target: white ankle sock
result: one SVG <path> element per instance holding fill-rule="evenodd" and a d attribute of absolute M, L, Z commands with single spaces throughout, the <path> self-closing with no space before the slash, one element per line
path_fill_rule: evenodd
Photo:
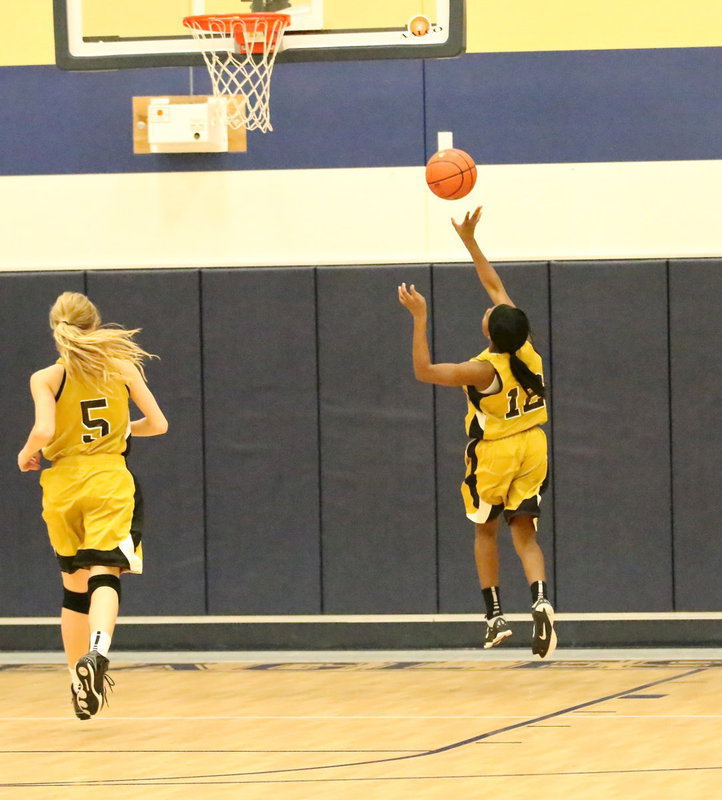
<path fill-rule="evenodd" d="M 95 651 L 107 658 L 109 652 L 111 641 L 111 637 L 108 633 L 101 631 L 96 631 L 90 634 L 90 650 Z"/>

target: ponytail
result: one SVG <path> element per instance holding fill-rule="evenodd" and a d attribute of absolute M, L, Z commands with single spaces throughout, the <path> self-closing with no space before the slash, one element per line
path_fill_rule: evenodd
<path fill-rule="evenodd" d="M 528 397 L 537 396 L 543 399 L 546 395 L 546 389 L 540 377 L 531 370 L 526 363 L 519 358 L 515 353 L 510 353 L 510 369 L 515 379 L 519 382 L 526 392 Z"/>
<path fill-rule="evenodd" d="M 523 310 L 504 304 L 495 307 L 489 316 L 488 323 L 490 338 L 499 352 L 508 353 L 510 358 L 510 368 L 514 377 L 523 388 L 529 397 L 537 396 L 543 399 L 546 395 L 546 389 L 540 377 L 533 372 L 525 362 L 520 359 L 517 353 L 530 336 L 530 329 L 528 320 Z"/>
<path fill-rule="evenodd" d="M 139 346 L 133 339 L 140 329 L 127 330 L 117 325 L 101 325 L 101 317 L 96 307 L 84 294 L 65 292 L 58 297 L 50 312 L 50 325 L 59 354 L 70 378 L 80 375 L 101 385 L 107 384 L 111 379 L 120 377 L 117 361 L 132 362 L 143 374 L 143 359 L 154 357 Z"/>

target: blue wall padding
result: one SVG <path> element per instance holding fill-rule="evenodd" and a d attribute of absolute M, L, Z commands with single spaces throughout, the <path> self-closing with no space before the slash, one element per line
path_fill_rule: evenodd
<path fill-rule="evenodd" d="M 123 612 L 133 614 L 199 614 L 205 612 L 205 556 L 202 476 L 203 472 L 202 405 L 200 356 L 199 274 L 190 270 L 105 270 L 87 273 L 87 293 L 99 308 L 105 321 L 118 323 L 129 328 L 142 328 L 138 340 L 147 351 L 161 355 L 161 359 L 148 362 L 146 372 L 150 387 L 169 420 L 169 434 L 151 438 L 139 438 L 132 441 L 128 465 L 140 483 L 145 505 L 144 574 L 141 580 L 128 577 L 123 600 Z M 131 419 L 140 418 L 140 412 L 133 407 Z"/>
<path fill-rule="evenodd" d="M 439 59 L 426 62 L 427 158 L 437 150 L 436 133 L 440 130 L 453 130 L 455 146 L 473 153 L 478 164 L 719 159 L 722 155 L 719 121 L 722 113 L 722 48 L 659 49 L 471 54 L 459 59 Z"/>
<path fill-rule="evenodd" d="M 473 562 L 473 525 L 464 516 L 458 487 L 463 473 L 462 390 L 424 385 L 414 380 L 411 362 L 411 319 L 396 299 L 399 282 L 414 282 L 432 303 L 432 348 L 438 361 L 460 361 L 482 350 L 480 319 L 488 303 L 470 265 L 432 265 L 296 268 L 3 273 L 0 310 L 9 339 L 0 356 L 3 427 L 0 446 L 7 469 L 2 489 L 4 555 L 0 562 L 0 603 L 6 616 L 57 614 L 61 583 L 42 519 L 37 474 L 19 474 L 14 462 L 34 419 L 27 381 L 31 372 L 56 360 L 46 313 L 61 290 L 88 291 L 108 320 L 143 328 L 139 341 L 162 356 L 148 366 L 149 381 L 170 421 L 170 433 L 160 439 L 135 441 L 130 463 L 146 490 L 146 575 L 126 579 L 125 614 L 482 613 L 483 609 Z M 549 582 L 561 612 L 715 610 L 721 601 L 715 544 L 709 522 L 719 517 L 719 454 L 722 449 L 716 415 L 720 373 L 718 304 L 722 261 L 704 260 L 500 264 L 499 270 L 514 300 L 529 314 L 551 387 L 553 475 L 540 526 Z M 509 612 L 528 609 L 528 588 L 502 523 L 502 597 Z"/>
<path fill-rule="evenodd" d="M 209 270 L 202 273 L 203 365 L 206 472 L 206 527 L 208 546 L 208 592 L 210 613 L 314 613 L 321 610 L 319 543 L 319 492 L 315 274 L 313 268 Z"/>
<path fill-rule="evenodd" d="M 0 396 L 2 400 L 2 434 L 0 438 L 0 454 L 3 466 L 3 480 L 0 486 L 0 506 L 2 510 L 2 557 L 0 561 L 0 607 L 2 616 L 58 615 L 63 600 L 59 567 L 49 543 L 45 524 L 41 516 L 41 495 L 38 472 L 20 473 L 16 465 L 18 453 L 24 444 L 34 421 L 34 408 L 29 389 L 30 373 L 53 364 L 57 357 L 48 323 L 48 310 L 62 291 L 84 291 L 84 276 L 82 272 L 53 272 L 49 273 L 3 273 L 0 295 L 0 315 L 5 335 L 0 357 Z"/>
<path fill-rule="evenodd" d="M 16 101 L 0 104 L 0 128 L 3 132 L 3 146 L 0 152 L 0 174 L 64 174 L 365 167 L 423 164 L 423 73 L 421 60 L 311 63 L 278 65 L 272 84 L 271 103 L 272 134 L 249 133 L 247 153 L 206 154 L 134 154 L 132 136 L 132 96 L 191 95 L 190 68 L 135 69 L 105 72 L 64 72 L 53 67 L 6 67 L 1 69 L 3 97 Z M 203 68 L 193 68 L 193 94 L 211 93 L 208 77 Z"/>
<path fill-rule="evenodd" d="M 722 159 L 719 119 L 722 112 L 722 48 L 663 49 L 472 54 L 452 59 L 290 63 L 277 65 L 271 83 L 272 134 L 250 133 L 248 153 L 133 155 L 131 97 L 175 95 L 210 93 L 210 83 L 205 68 L 164 68 L 90 72 L 65 72 L 52 66 L 2 67 L 2 81 L 0 174 L 69 174 L 254 169 L 310 169 L 422 165 L 437 148 L 437 131 L 453 131 L 455 145 L 470 152 L 480 164 Z"/>
<path fill-rule="evenodd" d="M 719 484 L 722 467 L 722 425 L 720 421 L 720 376 L 722 372 L 722 317 L 719 310 L 722 297 L 722 259 L 674 261 L 670 265 L 670 318 L 672 434 L 675 579 L 676 609 L 687 611 L 718 609 L 722 607 L 722 581 L 720 577 L 720 543 L 716 522 L 722 515 L 722 502 Z"/>
<path fill-rule="evenodd" d="M 335 613 L 430 613 L 437 608 L 433 412 L 432 388 L 415 382 L 411 367 L 411 316 L 398 302 L 397 285 L 402 281 L 413 284 L 428 297 L 430 267 L 335 267 L 318 269 L 319 383 L 321 456 L 321 487 L 324 612 Z"/>
<path fill-rule="evenodd" d="M 436 391 L 436 411 L 439 553 L 440 611 L 444 613 L 481 613 L 484 608 L 474 564 L 474 524 L 466 518 L 459 487 L 464 475 L 464 450 L 467 440 L 464 432 L 465 398 L 462 389 L 438 387 Z M 458 265 L 434 265 L 433 270 L 433 309 L 435 358 L 439 361 L 459 362 L 475 356 L 488 345 L 481 332 L 481 318 L 491 302 L 480 284 L 471 264 Z M 549 311 L 548 264 L 542 263 L 503 264 L 498 269 L 512 300 L 527 313 L 534 333 L 535 344 L 544 359 L 547 383 L 551 383 L 551 367 L 549 357 Z M 501 552 L 501 595 L 504 609 L 508 611 L 527 611 L 530 604 L 530 595 L 519 560 L 514 552 L 506 523 L 501 521 L 498 538 Z M 539 526 L 540 540 L 547 561 L 549 589 L 553 592 L 554 542 L 552 484 L 542 503 L 543 512 Z M 551 424 L 545 427 L 550 443 L 551 454 Z"/>
<path fill-rule="evenodd" d="M 672 575 L 667 305 L 667 267 L 664 261 L 594 263 L 551 263 L 551 291 L 554 404 L 556 560 L 557 597 L 559 606 L 571 611 L 668 611 L 673 604 Z"/>

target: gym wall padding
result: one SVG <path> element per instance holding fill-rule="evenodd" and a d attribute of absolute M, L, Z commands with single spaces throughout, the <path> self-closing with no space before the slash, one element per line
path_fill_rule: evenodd
<path fill-rule="evenodd" d="M 461 389 L 440 387 L 436 390 L 435 421 L 437 453 L 440 613 L 478 613 L 483 606 L 474 564 L 474 524 L 466 518 L 459 487 L 464 475 L 464 450 L 467 440 L 464 433 L 465 397 Z M 491 303 L 480 284 L 472 265 L 433 265 L 433 327 L 434 357 L 441 362 L 459 362 L 475 356 L 487 346 L 481 330 L 482 316 Z M 548 263 L 501 264 L 499 271 L 511 298 L 529 317 L 536 347 L 544 359 L 546 383 L 554 389 L 549 358 L 549 304 Z M 502 603 L 507 611 L 522 611 L 528 608 L 530 595 L 520 562 L 514 552 L 507 524 L 501 520 L 498 537 L 501 551 L 500 582 Z M 554 545 L 553 494 L 551 489 L 543 496 L 539 532 L 547 566 L 549 589 L 553 592 Z M 551 422 L 545 426 L 551 455 Z"/>
<path fill-rule="evenodd" d="M 62 600 L 62 590 L 57 561 L 50 546 L 44 521 L 41 516 L 41 495 L 38 472 L 19 473 L 16 456 L 24 444 L 33 424 L 34 412 L 29 387 L 31 373 L 55 362 L 57 355 L 48 324 L 48 313 L 57 296 L 64 291 L 84 291 L 85 281 L 83 272 L 56 272 L 51 273 L 4 273 L 0 278 L 0 317 L 3 329 L 3 346 L 0 352 L 0 396 L 2 404 L 2 434 L 0 444 L 3 468 L 3 479 L 0 486 L 0 507 L 2 511 L 2 526 L 0 568 L 0 616 L 20 616 L 57 613 Z"/>
<path fill-rule="evenodd" d="M 414 283 L 428 298 L 432 314 L 430 340 L 437 360 L 462 360 L 482 350 L 480 319 L 488 303 L 469 264 L 439 265 L 8 273 L 0 275 L 0 304 L 6 340 L 1 357 L 4 464 L 0 616 L 56 615 L 60 604 L 60 583 L 42 518 L 36 473 L 19 474 L 15 459 L 33 421 L 28 376 L 56 359 L 46 313 L 61 290 L 88 291 L 108 320 L 143 328 L 139 341 L 162 358 L 148 364 L 148 378 L 171 423 L 166 437 L 134 441 L 130 463 L 146 491 L 146 575 L 125 578 L 124 614 L 480 613 L 483 609 L 473 564 L 473 526 L 464 515 L 458 488 L 463 472 L 463 392 L 448 387 L 433 388 L 414 380 L 411 361 L 411 319 L 395 298 L 399 282 Z M 560 612 L 715 610 L 721 607 L 715 536 L 709 525 L 719 512 L 720 435 L 715 413 L 719 387 L 719 306 L 722 261 L 702 260 L 500 264 L 499 269 L 514 301 L 528 312 L 551 389 L 552 481 L 542 505 L 541 534 L 549 581 Z M 502 595 L 509 612 L 528 608 L 528 588 L 502 523 Z"/>
<path fill-rule="evenodd" d="M 722 608 L 722 582 L 720 578 L 720 540 L 717 521 L 722 517 L 722 495 L 718 487 L 722 470 L 722 426 L 720 422 L 720 376 L 722 372 L 722 317 L 719 312 L 722 299 L 722 259 L 674 261 L 670 265 L 670 327 L 673 493 L 674 523 L 675 605 L 678 610 L 692 611 Z"/>
<path fill-rule="evenodd" d="M 411 367 L 411 317 L 398 303 L 397 285 L 404 280 L 429 297 L 430 267 L 375 266 L 318 268 L 319 405 L 320 409 L 322 541 L 324 612 L 334 613 L 429 613 L 436 610 L 436 543 L 432 388 L 415 382 Z"/>
<path fill-rule="evenodd" d="M 149 384 L 169 422 L 169 434 L 158 437 L 132 439 L 128 465 L 138 480 L 144 499 L 144 574 L 141 580 L 132 575 L 125 578 L 124 613 L 153 615 L 172 614 L 202 614 L 206 610 L 202 464 L 203 451 L 201 405 L 199 298 L 199 274 L 194 271 L 172 270 L 165 274 L 162 270 L 121 271 L 106 270 L 87 272 L 87 293 L 99 308 L 105 321 L 142 329 L 137 338 L 144 349 L 161 357 L 148 362 L 145 369 Z M 141 416 L 134 408 L 132 419 Z"/>
<path fill-rule="evenodd" d="M 321 609 L 319 541 L 318 422 L 316 346 L 315 272 L 311 267 L 298 269 L 214 270 L 202 272 L 203 368 L 208 605 L 210 614 L 245 614 L 318 613 Z"/>
<path fill-rule="evenodd" d="M 673 608 L 670 467 L 667 302 L 667 263 L 660 261 L 551 263 L 552 350 L 553 354 L 556 557 L 557 606 L 572 611 L 663 611 Z"/>

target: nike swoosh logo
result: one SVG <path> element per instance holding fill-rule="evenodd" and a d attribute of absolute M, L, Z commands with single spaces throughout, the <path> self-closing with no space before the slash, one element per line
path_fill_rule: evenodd
<path fill-rule="evenodd" d="M 547 633 L 545 627 L 543 631 L 538 637 L 541 641 L 545 641 L 547 637 Z"/>

